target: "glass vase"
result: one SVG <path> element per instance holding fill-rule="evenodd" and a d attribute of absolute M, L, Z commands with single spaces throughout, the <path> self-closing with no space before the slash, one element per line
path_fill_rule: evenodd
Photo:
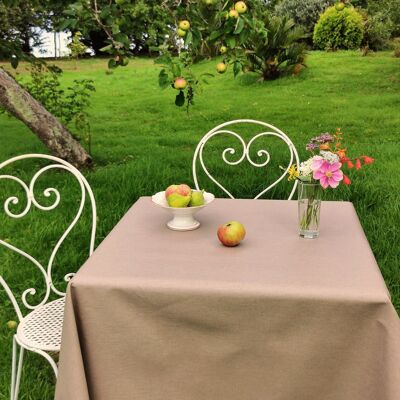
<path fill-rule="evenodd" d="M 317 238 L 319 234 L 320 214 L 322 190 L 319 183 L 309 183 L 299 182 L 298 189 L 298 213 L 299 231 L 299 235 L 304 238 L 311 239 Z"/>

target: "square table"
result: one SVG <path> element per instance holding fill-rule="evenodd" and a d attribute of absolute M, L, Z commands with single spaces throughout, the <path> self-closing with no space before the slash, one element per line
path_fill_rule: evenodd
<path fill-rule="evenodd" d="M 202 225 L 198 230 L 187 232 L 170 231 L 165 224 L 171 216 L 152 203 L 148 196 L 138 200 L 81 269 L 70 284 L 67 296 L 56 400 L 385 400 L 400 400 L 400 324 L 383 279 L 351 202 L 323 202 L 321 214 L 321 237 L 315 240 L 301 239 L 297 233 L 297 202 L 291 201 L 217 199 L 197 215 Z M 237 248 L 225 248 L 217 241 L 216 232 L 219 225 L 230 220 L 240 220 L 247 229 L 246 240 Z"/>

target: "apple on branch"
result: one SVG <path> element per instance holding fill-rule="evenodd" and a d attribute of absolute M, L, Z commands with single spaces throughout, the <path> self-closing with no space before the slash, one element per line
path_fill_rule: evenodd
<path fill-rule="evenodd" d="M 231 9 L 228 14 L 229 17 L 231 18 L 235 18 L 235 19 L 239 18 L 239 14 L 237 10 L 235 9 Z"/>
<path fill-rule="evenodd" d="M 236 10 L 238 14 L 244 14 L 247 10 L 247 6 L 245 2 L 243 1 L 239 1 L 235 3 L 235 10 Z"/>
<path fill-rule="evenodd" d="M 183 77 L 179 77 L 175 79 L 174 84 L 174 88 L 178 90 L 184 90 L 187 86 L 188 83 L 187 82 Z"/>
<path fill-rule="evenodd" d="M 226 72 L 227 68 L 227 67 L 226 63 L 222 62 L 221 62 L 217 64 L 216 68 L 218 73 L 222 74 Z"/>
<path fill-rule="evenodd" d="M 185 37 L 187 33 L 187 31 L 182 29 L 178 28 L 177 32 L 179 37 Z"/>
<path fill-rule="evenodd" d="M 186 31 L 188 31 L 190 28 L 190 22 L 187 20 L 183 20 L 179 22 L 179 29 Z"/>

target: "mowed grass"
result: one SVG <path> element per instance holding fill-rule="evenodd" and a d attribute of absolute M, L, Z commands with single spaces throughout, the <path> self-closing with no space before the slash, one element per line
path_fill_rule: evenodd
<path fill-rule="evenodd" d="M 314 51 L 308 58 L 308 67 L 301 75 L 259 84 L 254 76 L 247 75 L 234 80 L 231 72 L 211 79 L 210 85 L 204 87 L 189 115 L 174 105 L 174 90 L 161 91 L 157 84 L 158 67 L 149 59 L 133 60 L 128 67 L 106 76 L 106 60 L 83 60 L 75 70 L 73 62 L 60 62 L 64 71 L 63 84 L 68 85 L 74 79 L 93 78 L 97 89 L 92 100 L 91 114 L 94 169 L 83 171 L 95 193 L 99 213 L 97 243 L 101 242 L 139 196 L 152 194 L 175 182 L 193 183 L 191 172 L 191 160 L 198 141 L 212 127 L 229 120 L 247 118 L 262 120 L 277 126 L 291 137 L 302 158 L 307 157 L 303 146 L 311 136 L 341 127 L 347 138 L 348 146 L 355 155 L 368 154 L 377 159 L 375 164 L 349 176 L 355 181 L 351 187 L 325 192 L 325 198 L 353 201 L 365 232 L 391 294 L 395 307 L 400 311 L 400 234 L 399 163 L 400 135 L 400 62 L 388 53 L 379 53 L 363 58 L 356 52 L 323 53 Z M 45 214 L 35 210 L 25 219 L 11 221 L 0 214 L 0 236 L 30 251 L 45 263 L 56 240 L 68 224 L 77 208 L 78 186 L 62 173 L 47 173 L 38 182 L 37 193 L 49 186 L 57 187 L 63 195 L 61 210 Z M 287 163 L 287 151 L 282 144 L 271 139 L 261 140 L 252 153 L 253 159 L 258 162 L 256 151 L 264 147 L 271 151 L 272 159 L 270 168 L 256 170 L 246 165 L 233 168 L 222 163 L 221 151 L 231 145 L 240 153 L 240 146 L 231 138 L 216 140 L 207 147 L 206 160 L 210 170 L 238 197 L 253 197 L 279 173 L 278 166 Z M 47 153 L 46 149 L 24 125 L 12 118 L 0 114 L 0 161 L 25 153 Z M 35 354 L 28 354 L 23 374 L 20 399 L 52 399 L 54 394 L 54 377 L 45 360 Z M 69 269 L 77 269 L 85 259 L 88 246 L 90 213 L 86 213 L 81 223 L 62 249 L 56 263 L 57 286 L 62 287 L 62 277 Z M 12 331 L 6 328 L 6 321 L 17 318 L 4 292 L 0 292 L 0 400 L 9 398 Z M 6 250 L 0 249 L 0 271 L 18 293 L 29 287 L 43 288 L 40 274 L 34 268 Z M 13 171 L 28 180 L 38 163 L 19 163 Z M 266 197 L 286 198 L 290 187 L 284 183 Z M 17 192 L 17 185 L 8 182 L 0 192 L 1 204 L 12 191 Z M 214 62 L 206 62 L 194 67 L 198 71 L 214 70 Z M 202 178 L 202 185 L 221 196 L 216 187 Z M 39 194 L 38 199 L 47 205 L 52 202 Z M 247 139 L 256 131 L 244 130 Z M 30 299 L 35 303 L 42 292 Z M 341 250 L 332 248 L 333 253 Z"/>

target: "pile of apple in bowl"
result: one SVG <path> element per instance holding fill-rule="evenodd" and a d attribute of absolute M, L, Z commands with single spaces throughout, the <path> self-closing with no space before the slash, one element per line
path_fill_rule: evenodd
<path fill-rule="evenodd" d="M 213 194 L 204 191 L 196 190 L 192 190 L 187 184 L 181 184 L 177 185 L 171 185 L 164 191 L 159 192 L 152 196 L 152 202 L 171 213 L 174 218 L 167 223 L 168 228 L 179 231 L 185 231 L 197 229 L 200 225 L 199 221 L 195 220 L 194 215 L 212 202 L 215 198 Z"/>

